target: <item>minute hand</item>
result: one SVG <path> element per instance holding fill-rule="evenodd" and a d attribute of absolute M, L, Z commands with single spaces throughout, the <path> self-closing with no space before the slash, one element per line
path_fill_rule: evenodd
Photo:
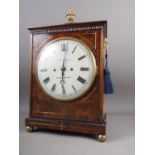
<path fill-rule="evenodd" d="M 64 77 L 65 65 L 65 57 L 66 53 L 64 56 L 62 67 L 61 69 L 62 71 L 62 81 Z"/>
<path fill-rule="evenodd" d="M 62 71 L 62 79 L 63 81 L 64 73 L 64 67 L 65 59 L 63 59 L 63 64 L 61 69 Z"/>

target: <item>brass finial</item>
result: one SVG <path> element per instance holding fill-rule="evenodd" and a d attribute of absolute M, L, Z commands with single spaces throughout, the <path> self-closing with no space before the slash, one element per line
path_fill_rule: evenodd
<path fill-rule="evenodd" d="M 75 18 L 75 15 L 71 7 L 68 9 L 68 11 L 66 17 L 68 21 L 69 22 L 73 22 Z"/>

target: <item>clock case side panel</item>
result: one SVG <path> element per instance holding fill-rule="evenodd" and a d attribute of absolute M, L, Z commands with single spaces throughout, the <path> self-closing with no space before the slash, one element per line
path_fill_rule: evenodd
<path fill-rule="evenodd" d="M 100 90 L 100 100 L 98 110 L 99 108 L 98 114 L 100 115 L 98 116 L 100 120 L 105 119 L 106 114 L 105 113 L 105 108 L 104 103 L 105 105 L 104 96 L 104 68 L 105 60 L 105 56 L 104 41 L 106 37 L 107 39 L 107 22 L 108 21 L 104 22 L 103 28 L 101 29 L 100 34 L 100 66 L 102 66 L 99 71 L 100 73 L 100 85 L 101 83 Z"/>
<path fill-rule="evenodd" d="M 30 59 L 29 64 L 29 117 L 31 117 L 32 111 L 32 103 L 31 105 L 32 98 L 32 94 L 31 96 L 32 90 L 32 66 L 33 62 L 32 64 L 33 58 L 32 60 L 33 50 L 33 35 L 31 32 L 30 36 L 30 40 L 29 55 L 29 61 Z"/>

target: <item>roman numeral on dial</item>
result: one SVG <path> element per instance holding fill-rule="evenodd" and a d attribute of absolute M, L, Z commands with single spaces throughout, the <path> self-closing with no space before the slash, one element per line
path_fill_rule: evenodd
<path fill-rule="evenodd" d="M 76 89 L 73 84 L 72 87 L 75 93 L 76 92 L 78 91 Z"/>
<path fill-rule="evenodd" d="M 50 78 L 48 77 L 43 80 L 43 81 L 46 85 L 50 80 Z"/>
<path fill-rule="evenodd" d="M 76 45 L 73 50 L 72 53 L 72 55 L 75 51 L 78 45 Z"/>
<path fill-rule="evenodd" d="M 80 71 L 89 71 L 89 68 L 87 67 L 80 67 Z"/>
<path fill-rule="evenodd" d="M 80 76 L 76 79 L 80 82 L 80 83 L 85 84 L 86 80 Z"/>
<path fill-rule="evenodd" d="M 61 50 L 64 51 L 68 51 L 68 42 L 66 43 L 62 43 L 61 46 Z"/>
<path fill-rule="evenodd" d="M 54 85 L 52 86 L 51 91 L 55 92 L 56 88 L 56 84 L 52 84 Z"/>
<path fill-rule="evenodd" d="M 78 58 L 79 61 L 85 58 L 87 56 L 85 55 L 82 56 Z"/>
<path fill-rule="evenodd" d="M 47 71 L 46 67 L 45 69 L 40 69 L 40 72 L 47 72 Z"/>

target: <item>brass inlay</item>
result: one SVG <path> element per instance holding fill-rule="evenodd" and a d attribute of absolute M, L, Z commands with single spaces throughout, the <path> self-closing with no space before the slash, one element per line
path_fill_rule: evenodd
<path fill-rule="evenodd" d="M 58 127 L 61 129 L 59 130 L 64 130 L 64 128 L 69 127 L 71 129 L 80 129 L 78 127 L 74 126 L 65 126 L 62 121 L 60 125 L 49 124 L 45 123 L 41 123 L 29 122 L 29 124 L 34 125 L 43 125 L 53 127 Z M 104 140 L 105 142 L 106 136 L 104 135 L 99 135 L 98 138 L 98 140 L 103 142 Z M 97 127 L 97 125 L 95 129 L 93 129 L 88 127 L 84 127 L 82 128 L 93 132 L 95 130 L 96 132 Z"/>
<path fill-rule="evenodd" d="M 37 30 L 31 30 L 32 34 L 36 35 L 37 34 L 46 34 L 51 33 L 66 32 L 72 32 L 84 30 L 84 31 L 87 30 L 94 30 L 103 29 L 103 27 L 104 26 L 100 25 L 92 26 L 94 25 L 88 26 L 84 25 L 86 26 L 82 26 L 78 27 L 80 26 L 76 27 L 77 26 L 71 26 L 67 28 L 51 28 L 53 27 L 49 28 L 42 30 L 43 29 L 39 30 L 35 29 Z"/>
<path fill-rule="evenodd" d="M 67 127 L 62 124 L 64 123 L 61 123 L 59 127 L 60 127 L 60 130 L 63 130 L 63 128 Z"/>
<path fill-rule="evenodd" d="M 36 111 L 36 113 L 45 114 L 59 114 L 60 112 L 55 113 L 57 112 L 48 112 Z"/>
<path fill-rule="evenodd" d="M 43 123 L 37 123 L 31 122 L 28 124 L 35 125 L 42 125 L 54 127 L 59 127 L 61 131 L 62 130 L 67 126 L 64 126 L 62 122 L 61 123 L 60 125 L 49 124 Z"/>
<path fill-rule="evenodd" d="M 42 125 L 54 127 L 58 127 L 63 130 L 63 129 L 67 127 L 67 126 L 64 126 L 62 121 L 60 125 L 49 124 L 45 123 L 41 123 L 37 122 L 38 123 L 34 122 L 29 122 L 29 124 L 34 125 Z M 72 126 L 68 126 L 70 129 L 78 129 L 78 127 Z M 91 130 L 91 128 L 83 127 L 83 128 L 87 130 Z M 100 136 L 101 137 L 99 134 L 98 139 L 99 137 Z M 96 125 L 96 127 L 97 127 L 97 126 Z M 95 130 L 96 130 L 96 129 L 95 128 Z"/>
<path fill-rule="evenodd" d="M 77 103 L 80 103 L 87 99 L 96 91 L 97 87 L 95 87 L 89 94 L 89 95 Z"/>
<path fill-rule="evenodd" d="M 94 47 L 96 50 L 96 33 L 84 33 L 81 35 L 89 34 L 93 34 L 95 37 L 95 43 Z"/>
<path fill-rule="evenodd" d="M 41 42 L 40 46 L 35 50 L 33 48 L 33 51 L 34 53 L 38 53 L 43 46 L 44 45 L 48 42 L 49 39 L 51 42 L 51 38 L 48 38 L 46 39 L 45 40 Z M 83 35 L 88 34 L 93 34 L 95 37 L 95 43 L 94 47 L 96 50 L 96 33 L 83 33 Z"/>
<path fill-rule="evenodd" d="M 34 125 L 43 125 L 48 126 L 46 125 L 53 127 L 58 127 L 58 125 L 55 125 L 43 123 L 38 123 L 40 122 L 37 123 L 33 122 L 29 122 L 29 124 Z"/>

